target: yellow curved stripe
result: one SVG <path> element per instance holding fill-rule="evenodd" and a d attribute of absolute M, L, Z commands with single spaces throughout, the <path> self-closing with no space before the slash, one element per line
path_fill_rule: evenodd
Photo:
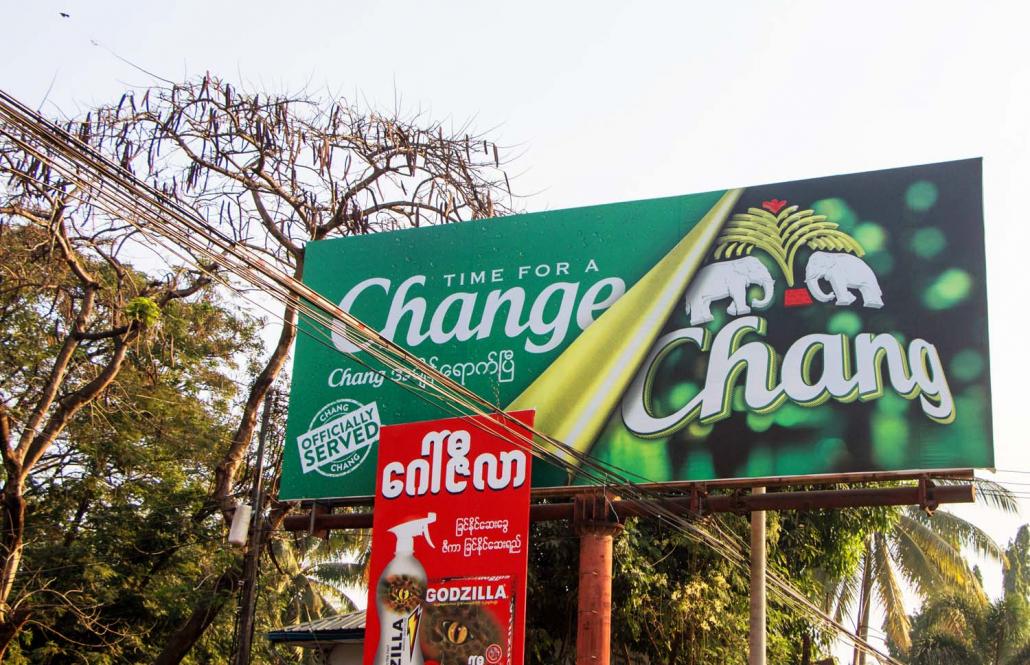
<path fill-rule="evenodd" d="M 578 451 L 585 452 L 592 446 L 619 400 L 634 378 L 640 366 L 674 309 L 683 304 L 683 294 L 743 191 L 743 189 L 728 190 L 694 228 L 609 309 L 592 324 L 521 394 L 507 406 L 507 410 L 536 409 L 536 427 Z M 573 462 L 567 454 L 555 450 Z"/>

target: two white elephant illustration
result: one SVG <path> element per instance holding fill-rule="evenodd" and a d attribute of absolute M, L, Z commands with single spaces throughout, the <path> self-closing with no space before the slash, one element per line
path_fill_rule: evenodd
<path fill-rule="evenodd" d="M 752 308 L 763 310 L 771 304 L 774 292 L 774 279 L 762 263 L 754 256 L 710 264 L 699 271 L 685 293 L 686 311 L 690 316 L 690 325 L 697 325 L 712 321 L 711 304 L 727 298 L 731 300 L 726 312 L 734 317 L 750 313 Z M 874 273 L 862 259 L 851 254 L 817 251 L 812 253 L 806 266 L 805 282 L 813 297 L 820 302 L 836 301 L 837 306 L 852 305 L 857 297 L 850 291 L 854 289 L 861 293 L 864 307 L 877 308 L 883 307 L 882 294 Z M 762 297 L 747 303 L 747 289 L 753 285 L 759 285 L 763 291 Z M 824 292 L 819 280 L 826 280 L 832 289 L 830 293 Z"/>

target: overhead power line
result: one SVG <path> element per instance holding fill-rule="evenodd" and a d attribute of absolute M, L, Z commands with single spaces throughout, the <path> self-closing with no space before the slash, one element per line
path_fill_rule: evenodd
<path fill-rule="evenodd" d="M 334 333 L 354 343 L 371 359 L 408 380 L 400 383 L 423 399 L 434 401 L 443 411 L 462 416 L 470 414 L 493 417 L 510 442 L 597 485 L 605 486 L 621 497 L 648 501 L 648 514 L 677 528 L 694 542 L 707 546 L 744 571 L 750 569 L 746 547 L 720 528 L 713 532 L 709 527 L 662 506 L 658 490 L 640 486 L 631 477 L 637 474 L 602 462 L 508 416 L 503 409 L 435 369 L 382 335 L 377 331 L 233 239 L 165 191 L 148 184 L 83 141 L 67 128 L 62 127 L 0 90 L 0 131 L 29 157 L 44 163 L 83 190 L 78 198 L 134 226 L 152 242 L 235 290 L 240 290 L 219 275 L 219 270 L 258 288 L 280 302 L 293 307 L 317 324 L 314 334 L 328 345 Z M 881 662 L 900 665 L 899 661 L 881 652 L 818 607 L 784 577 L 772 571 L 767 576 L 774 599 L 830 628 Z M 368 361 L 353 354 L 344 355 L 368 367 Z"/>

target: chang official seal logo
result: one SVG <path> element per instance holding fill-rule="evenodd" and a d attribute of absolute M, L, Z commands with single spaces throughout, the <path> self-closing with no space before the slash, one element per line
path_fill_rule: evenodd
<path fill-rule="evenodd" d="M 378 442 L 381 423 L 376 402 L 365 404 L 346 398 L 336 400 L 322 407 L 311 420 L 308 430 L 296 438 L 303 473 L 314 471 L 324 476 L 337 477 L 346 475 L 362 464 L 373 445 Z"/>

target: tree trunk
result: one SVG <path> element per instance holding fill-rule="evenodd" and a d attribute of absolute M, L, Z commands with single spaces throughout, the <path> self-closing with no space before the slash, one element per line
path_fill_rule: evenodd
<path fill-rule="evenodd" d="M 810 633 L 806 630 L 802 637 L 801 661 L 801 665 L 811 665 L 812 637 Z"/>
<path fill-rule="evenodd" d="M 29 615 L 27 611 L 15 611 L 8 604 L 16 575 L 19 567 L 24 545 L 24 532 L 25 500 L 22 494 L 22 486 L 17 477 L 10 478 L 0 494 L 0 510 L 2 510 L 2 533 L 0 533 L 0 662 L 8 646 L 28 619 Z"/>
<path fill-rule="evenodd" d="M 227 603 L 233 596 L 232 592 L 241 577 L 238 562 L 220 576 L 209 593 L 205 594 L 194 609 L 186 623 L 168 638 L 162 651 L 154 661 L 154 665 L 176 665 L 182 661 Z"/>
<path fill-rule="evenodd" d="M 211 592 L 202 596 L 185 624 L 168 638 L 164 648 L 155 661 L 153 665 L 176 665 L 185 657 L 233 596 L 233 592 L 241 579 L 242 567 L 242 557 L 236 560 L 219 578 Z M 281 528 L 287 513 L 283 511 L 271 517 L 259 546 L 263 549 L 269 547 L 272 533 Z"/>
<path fill-rule="evenodd" d="M 868 640 L 868 635 L 872 585 L 872 534 L 867 539 L 863 562 L 863 573 L 858 612 L 857 635 L 863 640 Z M 853 665 L 866 665 L 866 652 L 855 645 Z"/>
<path fill-rule="evenodd" d="M 215 470 L 215 487 L 213 493 L 214 501 L 223 514 L 228 515 L 234 505 L 231 499 L 232 487 L 237 472 L 242 462 L 255 430 L 259 411 L 266 395 L 279 375 L 286 361 L 288 353 L 296 335 L 297 307 L 289 303 L 285 308 L 283 316 L 284 323 L 275 348 L 251 388 L 241 418 L 241 422 L 225 455 Z M 302 275 L 303 262 L 299 260 L 293 277 L 300 279 Z"/>
<path fill-rule="evenodd" d="M 70 548 L 77 538 L 79 533 L 79 528 L 84 517 L 92 501 L 92 492 L 88 492 L 81 497 L 76 509 L 76 513 L 71 522 L 65 536 L 62 547 L 66 550 Z"/>
<path fill-rule="evenodd" d="M 0 662 L 3 662 L 7 650 L 14 639 L 20 632 L 30 617 L 30 611 L 23 609 L 18 609 L 8 613 L 3 623 L 0 623 Z"/>

